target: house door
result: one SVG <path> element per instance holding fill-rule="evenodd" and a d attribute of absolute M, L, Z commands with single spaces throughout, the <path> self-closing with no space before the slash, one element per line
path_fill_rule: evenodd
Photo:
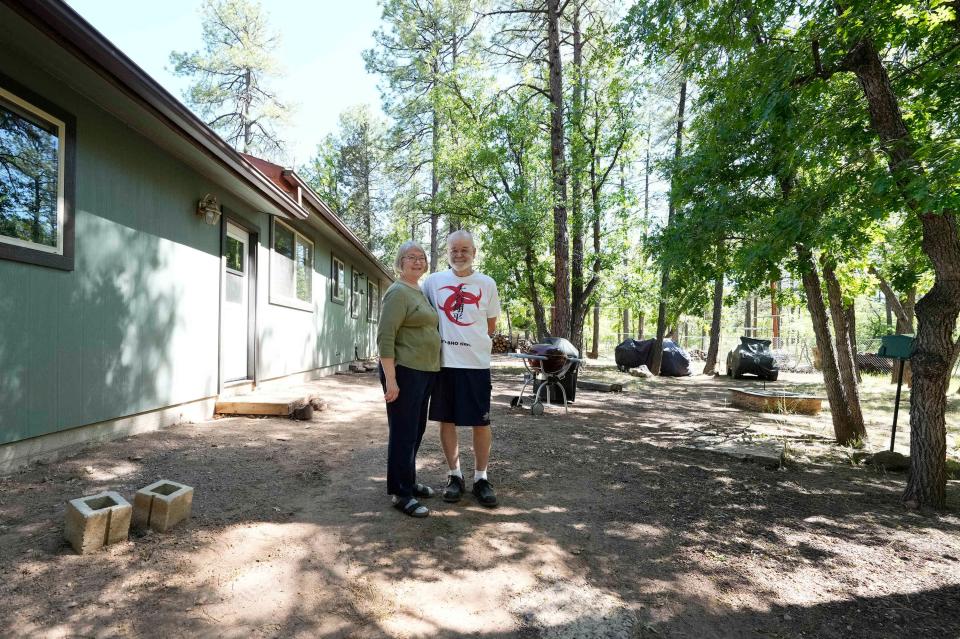
<path fill-rule="evenodd" d="M 228 222 L 227 222 L 224 252 L 223 293 L 221 319 L 222 324 L 221 347 L 222 379 L 227 382 L 251 378 L 250 371 L 250 337 L 250 281 L 252 270 L 250 262 L 250 233 Z"/>

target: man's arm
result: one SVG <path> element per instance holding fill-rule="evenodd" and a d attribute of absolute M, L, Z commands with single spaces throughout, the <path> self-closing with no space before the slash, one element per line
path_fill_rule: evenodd
<path fill-rule="evenodd" d="M 488 304 L 487 312 L 488 316 L 487 320 L 488 330 L 488 335 L 492 337 L 496 330 L 497 319 L 501 312 L 500 301 L 498 291 L 495 280 L 492 284 L 492 288 Z"/>

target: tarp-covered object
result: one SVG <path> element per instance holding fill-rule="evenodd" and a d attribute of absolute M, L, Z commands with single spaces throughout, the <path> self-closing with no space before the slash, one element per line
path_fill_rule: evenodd
<path fill-rule="evenodd" d="M 771 341 L 769 340 L 740 336 L 741 343 L 727 354 L 727 372 L 728 376 L 739 378 L 746 374 L 753 374 L 764 380 L 777 381 L 779 371 L 777 363 L 770 350 Z"/>
<path fill-rule="evenodd" d="M 618 369 L 623 371 L 643 365 L 650 366 L 651 353 L 656 339 L 638 340 L 628 338 L 615 348 L 615 359 Z M 663 353 L 660 374 L 666 376 L 690 376 L 690 358 L 684 350 L 671 340 L 665 339 L 663 343 Z"/>

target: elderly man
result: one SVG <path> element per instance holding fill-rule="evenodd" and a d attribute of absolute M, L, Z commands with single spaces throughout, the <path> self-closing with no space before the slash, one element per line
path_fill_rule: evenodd
<path fill-rule="evenodd" d="M 443 497 L 448 502 L 458 502 L 466 488 L 460 466 L 457 426 L 472 428 L 475 471 L 472 491 L 480 504 L 486 507 L 495 507 L 498 503 L 495 491 L 488 478 L 487 468 L 492 442 L 489 416 L 491 391 L 490 360 L 492 338 L 501 306 L 494 279 L 473 269 L 476 250 L 472 235 L 465 230 L 452 232 L 447 240 L 449 270 L 434 273 L 427 277 L 422 286 L 428 300 L 438 311 L 440 319 L 441 351 L 441 368 L 430 402 L 429 419 L 441 422 L 440 439 L 449 470 Z"/>

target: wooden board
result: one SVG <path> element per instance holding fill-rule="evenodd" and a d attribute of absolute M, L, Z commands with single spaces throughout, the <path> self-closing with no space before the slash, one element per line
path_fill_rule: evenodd
<path fill-rule="evenodd" d="M 773 391 L 754 391 L 732 388 L 728 388 L 731 403 L 737 407 L 760 412 L 785 413 L 791 413 L 811 415 L 816 415 L 820 413 L 822 406 L 822 398 L 813 396 Z"/>
<path fill-rule="evenodd" d="M 262 415 L 289 416 L 297 406 L 304 403 L 302 399 L 293 399 L 287 398 L 283 399 L 257 398 L 244 398 L 243 396 L 216 402 L 216 413 L 223 414 L 246 415 Z"/>

